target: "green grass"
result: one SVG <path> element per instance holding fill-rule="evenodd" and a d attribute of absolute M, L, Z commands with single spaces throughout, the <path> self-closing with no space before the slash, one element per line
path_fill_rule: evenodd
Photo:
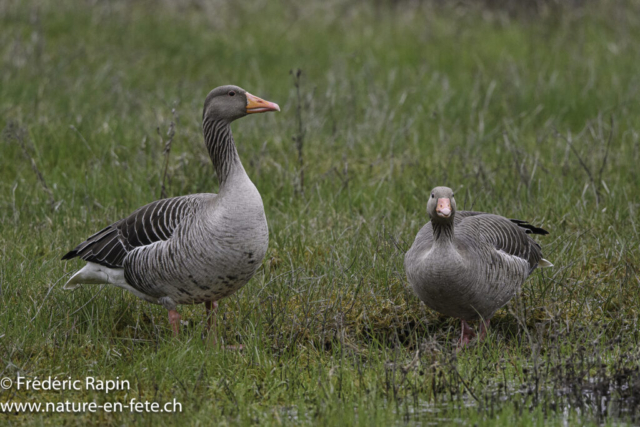
<path fill-rule="evenodd" d="M 639 8 L 636 2 L 601 1 L 517 17 L 480 7 L 334 0 L 327 2 L 258 1 L 243 2 L 149 1 L 83 2 L 46 0 L 39 2 L 0 1 L 0 217 L 0 377 L 127 379 L 132 387 L 126 392 L 0 390 L 0 402 L 79 402 L 180 401 L 182 413 L 0 414 L 0 423 L 10 425 L 134 425 L 247 425 L 388 425 L 445 423 L 488 426 L 638 423 L 640 394 L 638 232 L 640 139 Z M 220 303 L 218 338 L 229 344 L 245 344 L 241 353 L 211 348 L 202 340 L 204 307 L 184 306 L 179 309 L 188 323 L 180 340 L 172 339 L 165 310 L 114 288 L 90 286 L 68 293 L 61 285 L 83 263 L 59 261 L 61 256 L 90 234 L 160 196 L 167 130 L 175 122 L 167 182 L 169 196 L 217 190 L 217 183 L 203 144 L 200 123 L 202 103 L 210 88 L 233 83 L 282 106 L 282 112 L 246 118 L 232 125 L 240 156 L 263 198 L 270 229 L 270 247 L 261 270 L 241 291 Z M 414 295 L 403 273 L 403 255 L 426 218 L 428 192 L 438 184 L 455 188 L 459 206 L 525 219 L 552 232 L 539 240 L 555 268 L 534 272 L 518 298 L 495 316 L 489 340 L 462 352 L 455 351 L 459 323 L 429 310 Z M 302 68 L 301 89 L 305 169 L 304 195 L 298 188 L 296 93 L 289 70 Z M 33 168 L 32 159 L 51 192 L 45 191 Z"/>

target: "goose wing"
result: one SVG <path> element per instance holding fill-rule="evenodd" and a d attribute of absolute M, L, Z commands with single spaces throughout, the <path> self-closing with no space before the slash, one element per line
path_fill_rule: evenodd
<path fill-rule="evenodd" d="M 542 228 L 534 226 L 531 224 L 529 222 L 517 219 L 510 219 L 511 223 L 512 222 L 524 230 L 526 234 L 547 235 L 550 233 L 546 230 Z"/>
<path fill-rule="evenodd" d="M 84 260 L 112 268 L 122 268 L 125 256 L 132 250 L 138 247 L 149 245 L 155 242 L 170 239 L 175 230 L 187 217 L 191 216 L 203 201 L 214 198 L 216 194 L 195 194 L 192 195 L 163 199 L 148 204 L 138 209 L 128 216 L 108 226 L 90 237 L 62 257 L 63 261 L 77 257 Z"/>
<path fill-rule="evenodd" d="M 526 234 L 547 235 L 550 233 L 547 230 L 533 225 L 526 221 L 518 219 L 509 219 L 507 220 L 515 224 L 520 228 L 523 229 Z M 461 211 L 456 214 L 456 218 L 459 220 L 469 217 L 481 215 L 488 215 L 484 212 L 472 211 Z M 501 217 L 500 218 L 506 219 L 508 218 Z M 456 221 L 457 223 L 460 221 Z"/>
<path fill-rule="evenodd" d="M 540 245 L 527 234 L 548 234 L 547 231 L 533 226 L 524 221 L 518 220 L 511 220 L 498 215 L 488 214 L 481 214 L 464 218 L 460 223 L 458 236 L 464 235 L 473 236 L 490 245 L 497 250 L 511 256 L 520 258 L 528 262 L 531 273 L 535 268 L 542 259 L 542 251 Z"/>

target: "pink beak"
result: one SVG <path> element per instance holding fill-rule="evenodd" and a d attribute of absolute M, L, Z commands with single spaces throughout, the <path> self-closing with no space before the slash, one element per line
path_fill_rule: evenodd
<path fill-rule="evenodd" d="M 445 218 L 451 217 L 450 216 L 452 211 L 451 208 L 450 199 L 448 198 L 439 198 L 437 202 L 436 214 L 440 217 Z"/>

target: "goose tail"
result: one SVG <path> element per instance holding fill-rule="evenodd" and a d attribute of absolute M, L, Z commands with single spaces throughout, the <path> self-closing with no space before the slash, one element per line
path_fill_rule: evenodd
<path fill-rule="evenodd" d="M 538 262 L 538 267 L 543 268 L 553 267 L 554 265 L 549 261 L 543 258 Z"/>
<path fill-rule="evenodd" d="M 67 282 L 62 289 L 72 290 L 83 284 L 108 284 L 119 285 L 126 284 L 124 277 L 124 270 L 121 268 L 110 268 L 93 262 L 89 262 L 83 268 L 75 273 Z"/>

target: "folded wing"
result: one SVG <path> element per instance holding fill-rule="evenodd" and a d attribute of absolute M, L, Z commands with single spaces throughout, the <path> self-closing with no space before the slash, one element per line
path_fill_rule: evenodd
<path fill-rule="evenodd" d="M 155 201 L 140 208 L 127 217 L 112 224 L 90 237 L 75 248 L 63 256 L 63 260 L 79 257 L 85 261 L 92 262 L 111 268 L 122 268 L 125 256 L 133 249 L 171 238 L 176 228 L 186 218 L 193 214 L 194 210 L 204 199 L 216 196 L 212 194 L 194 194 Z"/>
<path fill-rule="evenodd" d="M 530 234 L 541 234 L 538 230 L 548 234 L 545 230 L 532 226 L 524 221 L 516 220 L 510 220 L 501 216 L 490 214 L 483 214 L 466 218 L 461 221 L 460 226 L 461 232 L 457 235 L 475 236 L 492 246 L 497 250 L 511 256 L 517 257 L 527 261 L 531 272 L 536 268 L 538 264 L 542 259 L 542 251 L 540 245 L 527 235 Z M 478 241 L 474 243 L 482 243 Z"/>

